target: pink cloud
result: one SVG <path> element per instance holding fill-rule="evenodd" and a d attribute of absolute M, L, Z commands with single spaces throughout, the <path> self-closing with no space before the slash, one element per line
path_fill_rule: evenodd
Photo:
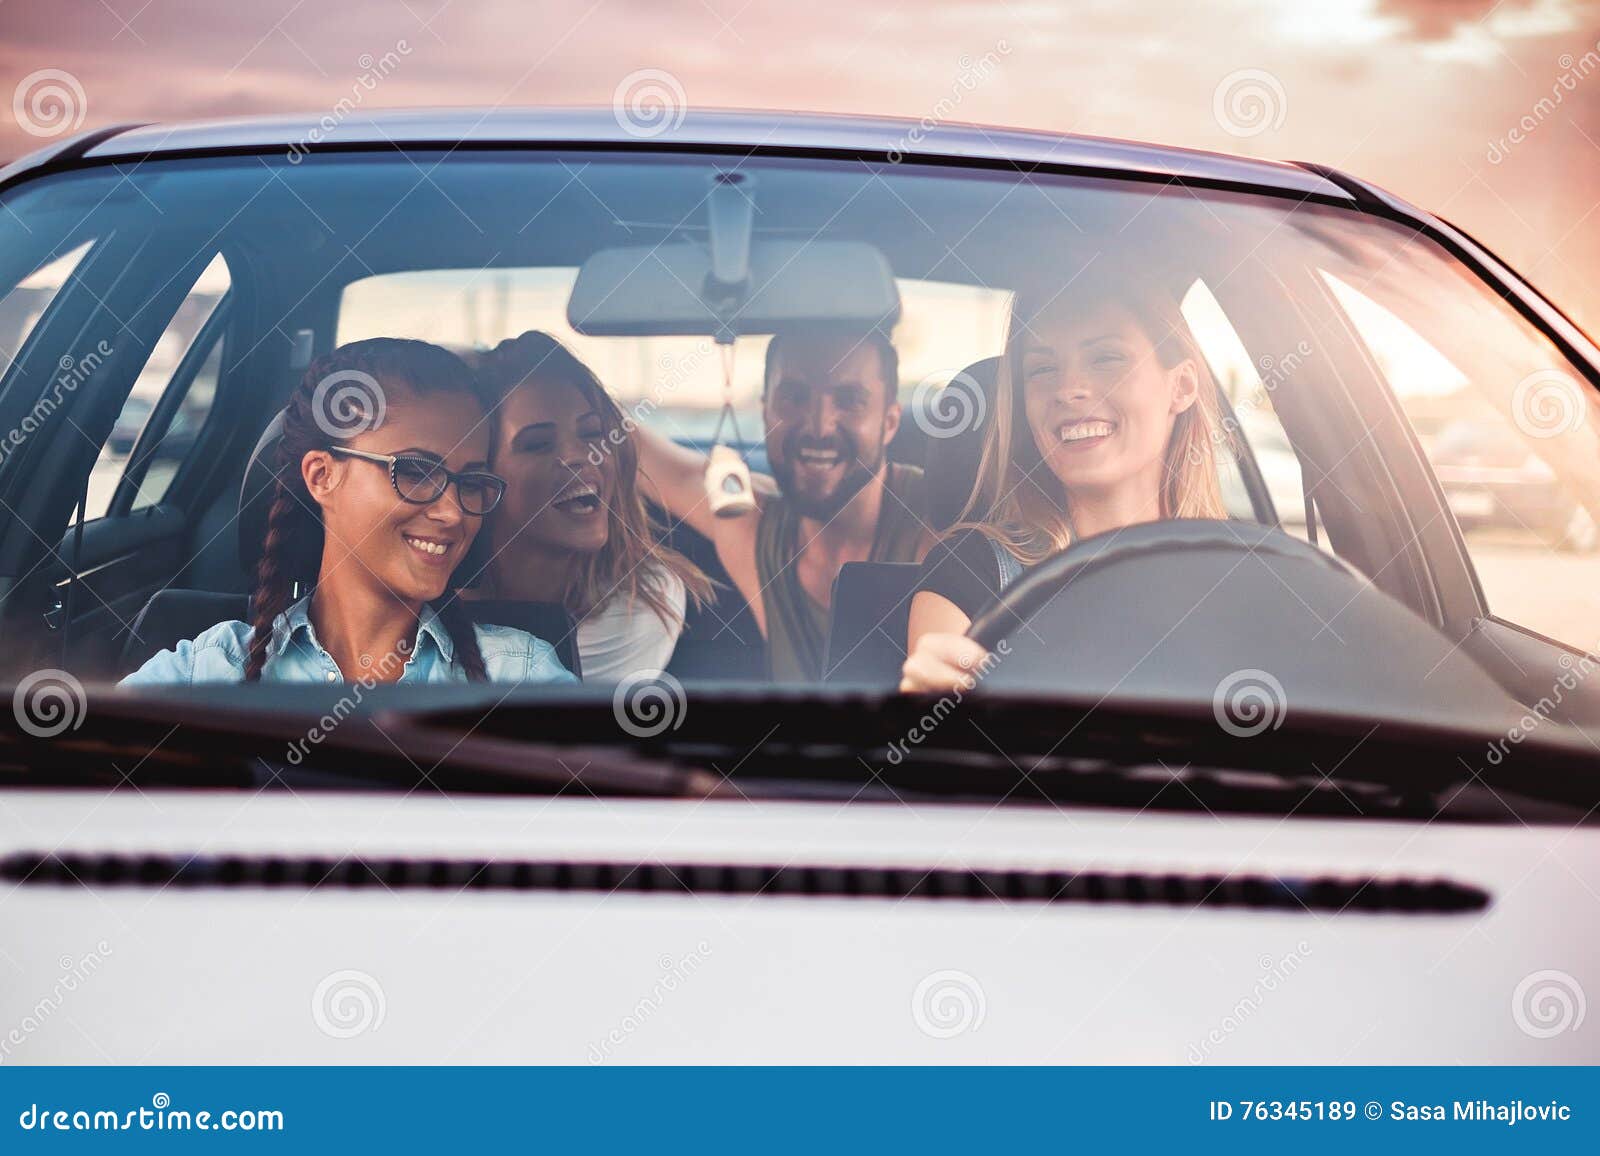
<path fill-rule="evenodd" d="M 999 6 L 967 0 L 896 5 L 829 0 L 779 7 L 728 0 L 559 0 L 534 7 L 511 0 L 350 0 L 337 6 L 274 0 L 229 6 L 178 0 L 54 0 L 49 4 L 0 6 L 0 99 L 35 69 L 62 68 L 78 79 L 87 97 L 86 125 L 299 110 L 321 113 L 351 91 L 363 57 L 409 46 L 402 64 L 366 99 L 370 105 L 608 103 L 621 77 L 647 66 L 672 71 L 693 104 L 924 115 L 952 93 L 964 65 L 1006 41 L 1009 49 L 988 81 L 961 95 L 959 118 L 1322 161 L 1370 178 L 1467 226 L 1595 328 L 1600 301 L 1587 273 L 1600 259 L 1600 71 L 1584 78 L 1496 164 L 1491 150 L 1561 82 L 1561 59 L 1600 51 L 1600 4 L 1528 0 L 1374 0 L 1373 5 L 1322 5 L 1314 13 L 1290 0 L 1065 7 L 1019 0 Z M 1240 69 L 1265 70 L 1282 86 L 1282 124 L 1248 139 L 1229 134 L 1213 115 L 1213 95 L 1223 78 Z M 0 102 L 0 156 L 21 153 L 38 142 L 19 129 Z M 1476 36 L 1477 55 L 1440 51 L 1465 35 Z"/>

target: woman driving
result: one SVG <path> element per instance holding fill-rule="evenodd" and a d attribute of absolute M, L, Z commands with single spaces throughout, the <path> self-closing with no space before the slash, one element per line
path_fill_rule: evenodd
<path fill-rule="evenodd" d="M 987 653 L 965 634 L 974 616 L 997 597 L 1022 570 L 1082 538 L 1162 518 L 1225 518 L 1217 468 L 1218 392 L 1174 297 L 1157 287 L 1104 282 L 1079 282 L 1041 303 L 1018 299 L 997 381 L 994 419 L 987 425 L 976 484 L 958 523 L 927 555 L 912 603 L 901 690 L 939 693 L 967 686 Z"/>
<path fill-rule="evenodd" d="M 516 629 L 472 624 L 458 600 L 444 597 L 485 516 L 497 506 L 506 484 L 487 469 L 490 431 L 472 373 L 458 357 L 422 341 L 381 338 L 348 344 L 313 362 L 285 408 L 265 540 L 251 598 L 251 622 L 225 621 L 153 657 L 121 684 L 131 686 L 219 681 L 338 682 L 574 681 L 548 643 Z M 311 594 L 295 599 L 294 581 L 315 576 Z"/>
<path fill-rule="evenodd" d="M 638 457 L 634 440 L 625 434 L 623 413 L 591 370 L 551 335 L 530 330 L 499 345 L 479 360 L 479 375 L 494 401 L 493 468 L 507 479 L 505 499 L 488 528 L 491 559 L 480 583 L 466 596 L 552 601 L 564 604 L 576 621 L 580 664 L 587 681 L 618 681 L 637 671 L 663 669 L 674 652 L 690 599 L 698 604 L 709 599 L 712 585 L 702 572 L 680 554 L 656 542 L 638 486 Z"/>

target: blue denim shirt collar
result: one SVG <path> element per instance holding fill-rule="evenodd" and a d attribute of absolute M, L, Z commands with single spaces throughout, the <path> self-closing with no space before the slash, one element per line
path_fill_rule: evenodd
<path fill-rule="evenodd" d="M 453 641 L 434 610 L 423 609 L 413 641 L 399 641 L 392 654 L 374 655 L 361 671 L 342 671 L 318 641 L 309 616 L 309 602 L 302 598 L 275 619 L 262 679 L 276 682 L 331 683 L 391 678 L 395 660 L 404 660 L 398 680 L 409 685 L 466 681 L 466 672 L 456 665 Z M 230 619 L 151 657 L 141 668 L 123 680 L 123 686 L 188 685 L 209 682 L 238 682 L 244 677 L 253 631 L 250 623 Z M 537 684 L 575 682 L 574 676 L 562 666 L 549 642 L 510 627 L 476 624 L 472 628 L 490 681 Z"/>
<path fill-rule="evenodd" d="M 311 596 L 307 595 L 294 603 L 275 620 L 268 655 L 276 660 L 299 637 L 303 636 L 307 643 L 318 652 L 326 653 L 317 638 L 308 612 Z M 412 642 L 407 661 L 416 656 L 425 639 L 430 640 L 446 667 L 454 663 L 454 646 L 452 638 L 436 612 L 430 605 L 424 604 L 420 614 L 417 634 Z"/>

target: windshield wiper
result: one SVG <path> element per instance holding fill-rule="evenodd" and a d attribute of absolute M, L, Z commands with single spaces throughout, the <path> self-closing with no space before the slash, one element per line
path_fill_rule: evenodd
<path fill-rule="evenodd" d="M 1593 736 L 1554 724 L 1495 764 L 1485 755 L 1505 733 L 1485 722 L 1343 716 L 1299 707 L 1275 728 L 1242 736 L 1219 727 L 1210 701 L 1069 700 L 1060 696 L 970 695 L 960 702 L 827 687 L 750 687 L 717 684 L 692 686 L 675 717 L 649 734 L 623 732 L 610 694 L 516 692 L 493 708 L 423 710 L 414 720 L 418 730 L 492 735 L 514 743 L 525 734 L 557 747 L 567 743 L 604 744 L 730 778 L 743 794 L 791 793 L 803 782 L 807 794 L 858 796 L 863 789 L 894 798 L 950 797 L 1098 800 L 1117 805 L 1150 797 L 1152 783 L 1182 795 L 1257 796 L 1269 809 L 1281 807 L 1286 796 L 1336 796 L 1329 813 L 1366 813 L 1363 797 L 1377 809 L 1431 815 L 1464 785 L 1587 811 L 1600 805 L 1600 751 Z"/>
<path fill-rule="evenodd" d="M 0 781 L 252 785 L 308 775 L 393 787 L 431 785 L 445 791 L 910 800 L 1063 801 L 1113 806 L 1264 811 L 1273 813 L 1434 816 L 1447 800 L 1485 791 L 1517 805 L 1517 817 L 1536 821 L 1528 800 L 1586 813 L 1600 805 L 1600 754 L 1592 736 L 1552 724 L 1495 764 L 1484 756 L 1503 732 L 1451 722 L 1335 716 L 1298 708 L 1276 728 L 1241 737 L 1218 726 L 1210 702 L 1074 701 L 1058 696 L 970 695 L 958 703 L 851 689 L 694 685 L 668 717 L 630 726 L 608 688 L 393 687 L 370 690 L 354 710 L 336 709 L 338 687 L 202 688 L 147 697 L 108 693 L 92 696 L 80 727 L 49 739 L 0 734 Z"/>

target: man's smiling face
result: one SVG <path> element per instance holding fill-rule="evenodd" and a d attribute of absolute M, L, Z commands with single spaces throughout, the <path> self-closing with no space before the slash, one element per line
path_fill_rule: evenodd
<path fill-rule="evenodd" d="M 831 518 L 883 469 L 887 445 L 898 428 L 901 407 L 893 400 L 897 383 L 885 381 L 885 360 L 876 340 L 846 335 L 791 334 L 773 338 L 777 346 L 769 353 L 764 408 L 768 461 L 784 495 L 803 515 L 820 520 Z"/>

